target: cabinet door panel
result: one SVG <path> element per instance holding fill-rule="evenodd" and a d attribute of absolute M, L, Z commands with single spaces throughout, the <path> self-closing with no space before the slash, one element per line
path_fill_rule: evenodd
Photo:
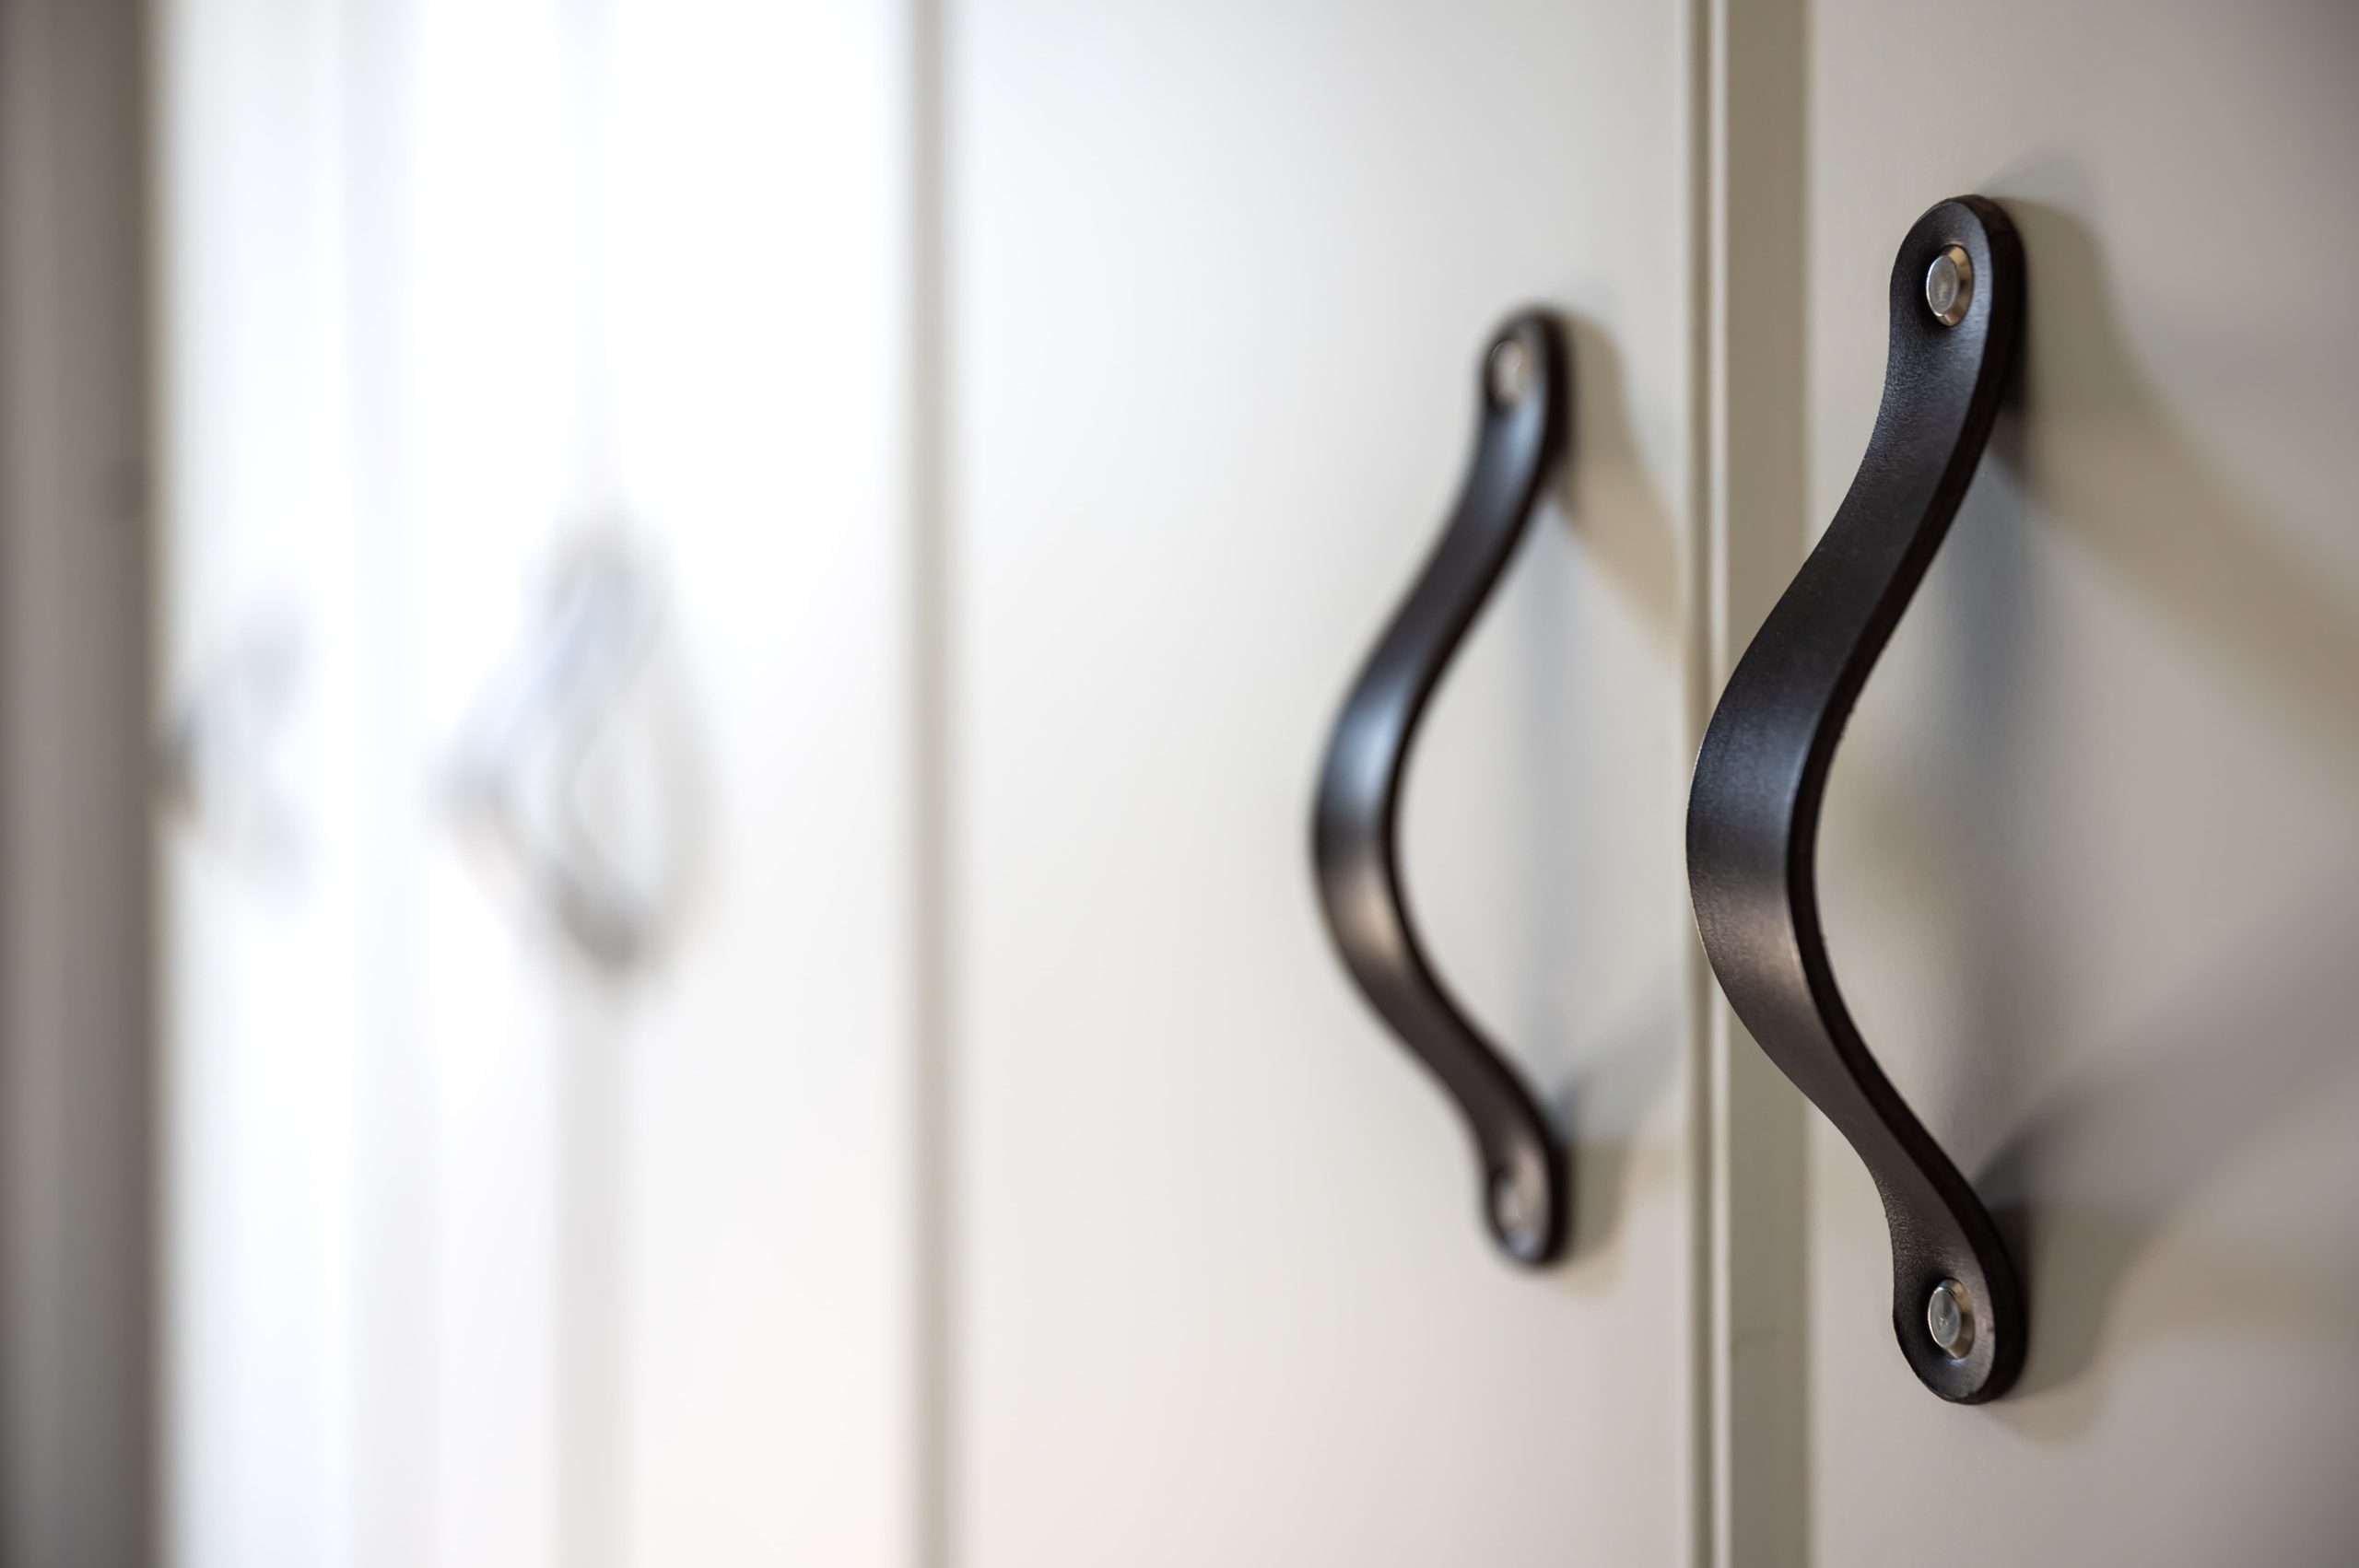
<path fill-rule="evenodd" d="M 2359 1522 L 2344 1460 L 2359 1439 L 2359 1161 L 2352 934 L 2359 924 L 2359 544 L 2348 509 L 2359 484 L 2359 302 L 2330 262 L 2359 244 L 2359 196 L 2346 168 L 2359 143 L 2359 25 L 2346 7 L 2306 6 L 1951 6 L 1819 0 L 1808 13 L 1809 452 L 1813 515 L 1830 517 L 1862 449 L 1881 383 L 1885 280 L 1898 237 L 1937 198 L 1972 189 L 2003 201 L 2022 233 L 2031 281 L 2023 380 L 1954 529 L 1853 719 L 1825 807 L 1824 913 L 1845 987 L 1866 1036 L 1993 1208 L 2017 1251 L 2032 1296 L 2029 1365 L 2012 1397 L 1975 1410 L 1942 1407 L 1919 1387 L 1891 1344 L 1885 1236 L 1872 1186 L 1831 1129 L 1814 1131 L 1807 1231 L 1809 1537 L 1819 1562 L 2349 1561 Z"/>
<path fill-rule="evenodd" d="M 953 9 L 950 35 L 950 473 L 956 934 L 956 1486 L 962 1559 L 977 1564 L 1673 1561 L 1684 1550 L 1689 1445 L 1688 930 L 1678 868 L 1684 771 L 1689 345 L 1685 38 L 1674 6 L 1263 4 L 1114 8 L 1054 0 L 984 0 Z M 1408 881 L 1439 968 L 1532 1075 L 1574 1140 L 1577 1208 L 1569 1262 L 1527 1274 L 1494 1254 L 1456 1113 L 1352 990 L 1322 933 L 1308 863 L 1310 789 L 1344 689 L 1439 532 L 1473 429 L 1476 356 L 1499 318 L 1532 300 L 1563 311 L 1572 332 L 1577 433 L 1548 507 L 1436 700 L 1404 807 Z"/>

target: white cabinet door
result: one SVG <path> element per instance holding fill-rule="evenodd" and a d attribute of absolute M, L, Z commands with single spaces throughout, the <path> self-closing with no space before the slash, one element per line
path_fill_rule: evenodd
<path fill-rule="evenodd" d="M 162 1553 L 173 1563 L 291 1568 L 351 1561 L 342 1500 L 351 1494 L 356 1456 L 346 1440 L 358 1370 L 395 1362 L 355 1355 L 355 1073 L 366 1057 L 358 926 L 378 862 L 347 829 L 391 729 L 363 721 L 361 655 L 383 627 L 356 593 L 353 461 L 340 266 L 339 171 L 320 151 L 333 133 L 315 87 L 334 73 L 335 38 L 325 8 L 193 5 L 158 18 L 159 448 L 157 643 L 176 810 L 160 856 L 158 1115 L 162 1398 Z M 414 848 L 407 822 L 378 825 L 378 844 Z"/>
<path fill-rule="evenodd" d="M 188 1566 L 899 1563 L 913 1539 L 908 830 L 907 33 L 898 6 L 175 2 L 160 6 L 164 673 L 182 720 L 193 809 L 172 836 L 165 919 L 167 1556 Z M 503 848 L 491 802 L 558 867 L 644 860 L 658 925 L 628 962 L 580 943 L 549 865 Z M 631 606 L 622 629 L 545 625 L 557 579 L 590 560 Z"/>
<path fill-rule="evenodd" d="M 1076 0 L 978 0 L 947 7 L 946 391 L 951 875 L 949 1504 L 957 1561 L 981 1568 L 1079 1564 L 1677 1562 L 1688 1553 L 1702 1395 L 1689 1373 L 1697 1250 L 1692 938 L 1680 867 L 1681 803 L 1691 747 L 1691 42 L 1675 5 L 1235 3 L 1115 8 Z M 1572 341 L 1575 433 L 1543 512 L 1443 686 L 1420 743 L 1405 808 L 1407 881 L 1438 966 L 1534 1081 L 1572 1144 L 1577 1208 L 1566 1262 L 1528 1273 L 1495 1251 L 1457 1111 L 1354 991 L 1322 931 L 1308 851 L 1312 784 L 1344 693 L 1438 535 L 1472 445 L 1479 356 L 1496 322 L 1528 302 L 1559 312 Z"/>
<path fill-rule="evenodd" d="M 1786 518 L 1776 474 L 1732 469 L 1732 528 L 1749 527 L 1770 594 L 1838 503 L 1863 451 L 1882 385 L 1889 269 L 1911 222 L 1939 198 L 1976 191 L 2002 202 L 2023 238 L 2029 287 L 2021 380 L 1961 514 L 1853 717 L 1826 795 L 1821 871 L 1825 924 L 1846 996 L 1878 1058 L 1995 1213 L 2029 1290 L 2029 1363 L 2013 1393 L 1986 1407 L 1950 1408 L 1921 1388 L 1892 1343 L 1887 1244 L 1874 1188 L 1847 1145 L 1812 1114 L 1805 1181 L 1756 1172 L 1787 1193 L 1802 1266 L 1786 1300 L 1754 1303 L 1802 1390 L 1737 1462 L 1795 1482 L 1750 1518 L 1751 1561 L 1837 1564 L 2350 1562 L 2359 1540 L 2350 1457 L 2359 1434 L 2359 1060 L 2349 1048 L 2359 1000 L 2359 536 L 2350 520 L 2359 484 L 2359 302 L 2335 263 L 2358 246 L 2359 16 L 2337 6 L 1817 4 L 1782 7 L 1791 49 L 1766 48 L 1755 133 L 1794 154 L 1779 191 L 1806 221 L 1769 246 L 1754 310 L 1805 322 L 1808 351 L 1751 419 L 1778 423 L 1808 456 L 1802 509 Z"/>

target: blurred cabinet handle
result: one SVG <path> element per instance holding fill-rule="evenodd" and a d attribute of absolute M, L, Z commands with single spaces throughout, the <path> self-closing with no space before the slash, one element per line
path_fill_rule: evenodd
<path fill-rule="evenodd" d="M 2025 282 L 2019 240 L 2002 210 L 1979 197 L 1940 203 L 1918 220 L 1901 247 L 1890 281 L 1890 346 L 1882 404 L 1860 470 L 1837 514 L 1734 669 L 1700 746 L 1688 810 L 1687 846 L 1691 894 L 1701 941 L 1728 1000 L 1763 1050 L 1843 1133 L 1867 1166 L 1883 1199 L 1893 1252 L 1893 1321 L 1902 1352 L 1921 1382 L 1946 1400 L 1978 1403 L 2005 1392 L 2022 1367 L 2026 1345 L 2026 1304 L 2007 1249 L 1976 1192 L 1893 1088 L 1859 1034 L 1837 989 L 1819 923 L 1814 861 L 1823 794 L 1836 744 L 1862 686 L 1952 522 L 1990 435 L 2021 330 Z"/>
<path fill-rule="evenodd" d="M 302 814 L 287 769 L 307 671 L 306 641 L 299 617 L 282 610 L 264 610 L 247 616 L 234 639 L 202 669 L 163 719 L 155 748 L 157 786 L 163 806 L 198 836 L 249 869 L 283 872 L 298 870 L 303 854 Z"/>
<path fill-rule="evenodd" d="M 579 812 L 578 789 L 591 745 L 653 645 L 659 620 L 654 593 L 641 570 L 617 551 L 588 548 L 560 566 L 545 609 L 509 664 L 497 673 L 466 720 L 451 774 L 458 811 L 518 872 L 534 898 L 581 956 L 601 970 L 625 971 L 646 956 L 658 931 L 658 897 L 606 856 Z"/>
<path fill-rule="evenodd" d="M 1412 591 L 1357 677 L 1332 731 L 1318 788 L 1313 835 L 1314 865 L 1326 923 L 1346 968 L 1379 1013 L 1456 1099 L 1478 1146 L 1485 1214 L 1496 1242 L 1520 1263 L 1537 1264 L 1552 1259 L 1563 1246 L 1568 1212 L 1568 1162 L 1538 1102 L 1518 1071 L 1485 1039 L 1443 987 L 1426 959 L 1406 907 L 1399 866 L 1398 812 L 1405 758 L 1439 676 L 1488 597 L 1535 509 L 1548 470 L 1563 441 L 1569 395 L 1565 351 L 1555 324 L 1540 313 L 1523 313 L 1504 323 L 1485 352 L 1478 377 L 1478 442 L 1457 509 Z"/>

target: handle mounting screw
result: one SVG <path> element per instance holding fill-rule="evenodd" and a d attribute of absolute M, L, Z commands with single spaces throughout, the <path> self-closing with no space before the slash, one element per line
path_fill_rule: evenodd
<path fill-rule="evenodd" d="M 1943 326 L 1954 326 L 1964 320 L 1972 298 L 1974 275 L 1971 259 L 1964 249 L 1954 243 L 1945 246 L 1931 263 L 1925 279 L 1925 299 L 1932 314 Z"/>
<path fill-rule="evenodd" d="M 1944 1279 L 1933 1288 L 1927 1305 L 1927 1327 L 1936 1345 L 1954 1359 L 1962 1359 L 1971 1349 L 1976 1332 L 1972 1299 L 1963 1285 L 1954 1279 Z"/>
<path fill-rule="evenodd" d="M 1530 390 L 1533 375 L 1532 356 L 1520 339 L 1511 336 L 1499 341 L 1492 350 L 1487 360 L 1487 380 L 1492 398 L 1499 406 L 1511 408 L 1519 404 Z"/>

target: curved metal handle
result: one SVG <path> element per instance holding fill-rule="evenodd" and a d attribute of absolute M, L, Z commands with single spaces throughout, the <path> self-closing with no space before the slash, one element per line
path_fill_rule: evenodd
<path fill-rule="evenodd" d="M 1817 914 L 1815 853 L 1821 803 L 1835 746 L 1860 690 L 1953 520 L 1989 436 L 2020 333 L 2025 287 L 2020 244 L 2002 210 L 1971 195 L 1939 204 L 1919 219 L 1901 247 L 1890 282 L 1890 346 L 1883 400 L 1865 457 L 1837 516 L 1734 669 L 1700 747 L 1686 823 L 1690 888 L 1701 941 L 1731 1004 L 1763 1049 L 1844 1134 L 1868 1167 L 1883 1199 L 1893 1250 L 1895 1329 L 1906 1359 L 1927 1387 L 1953 1402 L 1981 1402 L 2005 1392 L 2022 1368 L 2026 1342 L 2025 1299 L 2001 1238 L 1972 1188 L 1887 1081 L 1851 1021 L 1834 980 Z"/>
<path fill-rule="evenodd" d="M 1561 1249 L 1568 1212 L 1567 1161 L 1536 1099 L 1520 1076 L 1467 1019 L 1428 966 L 1405 906 L 1399 868 L 1397 816 L 1405 756 L 1440 674 L 1488 596 L 1535 508 L 1542 484 L 1563 439 L 1568 397 L 1565 351 L 1553 322 L 1529 311 L 1507 322 L 1486 350 L 1479 380 L 1479 441 L 1455 514 L 1417 582 L 1358 676 L 1330 740 L 1317 797 L 1313 839 L 1317 877 L 1326 921 L 1345 965 L 1376 1010 L 1454 1095 L 1479 1146 L 1485 1214 L 1495 1237 L 1511 1257 L 1529 1265 L 1545 1262 Z"/>
<path fill-rule="evenodd" d="M 596 729 L 650 652 L 660 620 L 655 595 L 639 567 L 616 549 L 589 545 L 561 565 L 543 614 L 511 665 L 498 673 L 469 716 L 451 773 L 454 802 L 517 869 L 537 900 L 581 955 L 595 967 L 620 973 L 641 962 L 655 942 L 660 898 L 606 856 L 577 812 L 573 790 Z"/>

